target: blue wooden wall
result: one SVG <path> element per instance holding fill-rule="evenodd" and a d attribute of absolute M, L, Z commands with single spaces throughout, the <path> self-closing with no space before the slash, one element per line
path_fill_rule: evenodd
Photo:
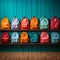
<path fill-rule="evenodd" d="M 32 16 L 37 16 L 35 17 L 39 18 L 43 16 L 45 16 L 50 19 L 54 16 L 56 16 L 60 18 L 60 0 L 0 0 L 0 21 L 1 23 L 1 19 L 5 16 L 7 16 L 10 20 L 11 21 L 14 16 L 17 16 L 21 21 L 24 16 L 25 16 L 30 19 L 31 19 Z M 47 45 L 44 45 L 40 46 L 32 46 L 34 47 L 30 46 L 0 46 L 0 51 L 60 51 L 59 47 L 60 47 L 60 46 L 54 46 Z M 1 35 L 1 31 L 0 33 Z M 36 48 L 37 48 L 37 49 L 36 50 Z"/>
<path fill-rule="evenodd" d="M 60 17 L 60 0 L 0 0 L 0 20 L 5 16 L 7 16 L 10 20 L 11 21 L 14 16 L 17 16 L 21 21 L 24 16 L 25 16 L 30 19 L 31 19 L 32 16 L 35 16 L 39 18 L 42 16 L 46 16 L 46 17 L 51 19 L 53 16 L 57 16 Z"/>

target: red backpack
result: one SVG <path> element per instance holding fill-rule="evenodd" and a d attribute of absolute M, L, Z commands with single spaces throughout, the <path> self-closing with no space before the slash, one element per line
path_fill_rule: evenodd
<path fill-rule="evenodd" d="M 40 38 L 40 42 L 41 44 L 45 43 L 49 43 L 50 41 L 50 40 L 49 36 L 47 32 L 42 32 Z"/>
<path fill-rule="evenodd" d="M 21 24 L 21 28 L 20 26 L 21 30 L 28 30 L 29 28 L 29 22 L 27 18 L 25 16 L 22 20 Z"/>
<path fill-rule="evenodd" d="M 4 32 L 2 35 L 2 43 L 10 43 L 10 36 L 8 32 Z"/>
<path fill-rule="evenodd" d="M 51 30 L 55 29 L 59 29 L 59 18 L 55 17 L 54 16 L 51 20 L 50 27 L 50 29 L 53 29 Z"/>

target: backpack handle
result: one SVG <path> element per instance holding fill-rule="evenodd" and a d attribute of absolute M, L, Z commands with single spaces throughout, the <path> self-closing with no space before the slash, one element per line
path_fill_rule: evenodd
<path fill-rule="evenodd" d="M 8 18 L 6 16 L 3 18 Z"/>
<path fill-rule="evenodd" d="M 16 19 L 16 16 L 15 17 Z"/>
<path fill-rule="evenodd" d="M 25 15 L 24 18 L 26 18 Z"/>
<path fill-rule="evenodd" d="M 33 19 L 35 16 L 32 16 Z"/>

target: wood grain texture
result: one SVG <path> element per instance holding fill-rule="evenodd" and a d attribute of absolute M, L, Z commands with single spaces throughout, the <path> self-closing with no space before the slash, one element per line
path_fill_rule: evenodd
<path fill-rule="evenodd" d="M 60 60 L 60 52 L 0 52 L 0 59 L 3 60 Z"/>

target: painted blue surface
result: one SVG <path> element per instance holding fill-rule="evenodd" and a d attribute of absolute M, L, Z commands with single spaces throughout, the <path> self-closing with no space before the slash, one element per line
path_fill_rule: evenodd
<path fill-rule="evenodd" d="M 44 45 L 0 45 L 0 52 L 60 52 L 60 48 L 59 50 L 60 46 L 59 44 L 59 46 L 57 45 L 48 45 L 42 44 Z"/>
<path fill-rule="evenodd" d="M 56 16 L 60 18 L 60 0 L 0 0 L 0 23 L 2 19 L 4 16 L 7 16 L 9 18 L 10 22 L 12 21 L 12 19 L 14 16 L 17 16 L 19 19 L 21 21 L 23 17 L 26 16 L 27 18 L 29 18 L 29 21 L 31 19 L 32 16 L 36 16 L 38 19 L 40 19 L 40 17 L 42 17 L 42 16 L 46 16 L 47 18 L 51 19 L 53 16 Z M 20 47 L 20 46 L 19 47 L 17 46 L 14 47 L 14 46 L 4 46 L 2 47 L 0 46 L 0 51 L 30 51 L 31 50 L 31 51 L 38 51 L 39 50 L 39 51 L 60 51 L 59 46 L 57 46 L 55 47 L 55 46 L 51 46 L 50 48 L 48 45 L 47 46 L 45 45 L 44 46 L 38 46 L 38 47 L 37 46 L 34 46 L 32 47 L 32 46 L 28 46 L 27 50 L 25 46 L 22 46 Z M 2 32 L 0 32 L 1 34 Z M 5 47 L 7 47 L 5 48 Z M 37 48 L 36 47 L 37 47 Z"/>
<path fill-rule="evenodd" d="M 59 1 L 55 0 L 0 0 L 0 12 L 1 16 L 0 14 L 0 20 L 5 16 L 7 16 L 10 20 L 11 21 L 14 16 L 17 16 L 21 21 L 24 16 L 25 16 L 30 19 L 31 19 L 32 16 L 35 16 L 39 18 L 43 16 L 45 16 L 50 19 L 54 16 L 56 16 L 60 17 L 60 9 L 59 4 L 60 6 L 60 1 L 58 0 Z"/>

